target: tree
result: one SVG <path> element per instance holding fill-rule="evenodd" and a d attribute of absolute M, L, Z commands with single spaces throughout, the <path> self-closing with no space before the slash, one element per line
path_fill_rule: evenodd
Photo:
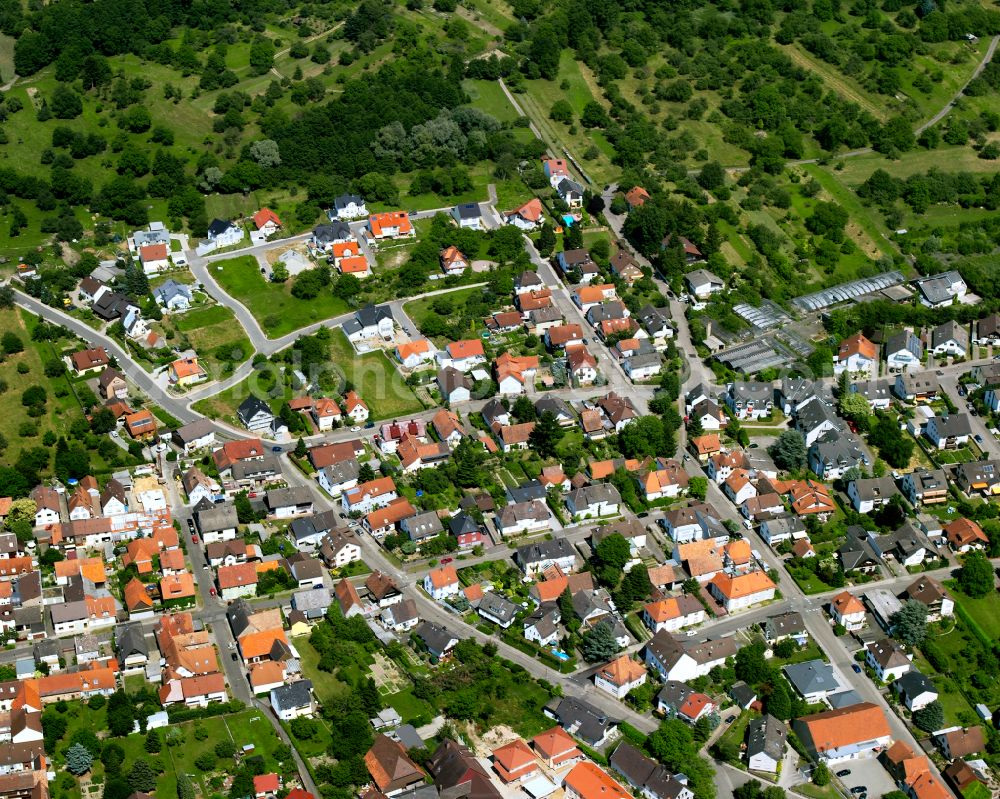
<path fill-rule="evenodd" d="M 119 689 L 109 697 L 107 709 L 107 718 L 109 730 L 113 736 L 118 737 L 126 736 L 132 733 L 135 716 L 135 707 L 132 701 L 123 691 Z M 135 790 L 148 790 L 139 788 Z"/>
<path fill-rule="evenodd" d="M 17 334 L 11 331 L 6 331 L 0 339 L 0 345 L 5 355 L 10 355 L 22 352 L 24 348 L 23 342 Z"/>
<path fill-rule="evenodd" d="M 299 458 L 307 457 L 308 449 L 302 437 L 300 436 L 297 441 L 296 446 L 294 450 L 294 455 Z"/>
<path fill-rule="evenodd" d="M 927 630 L 927 609 L 925 605 L 918 601 L 911 599 L 906 602 L 901 609 L 892 614 L 889 620 L 895 637 L 910 647 L 920 646 L 924 641 Z"/>
<path fill-rule="evenodd" d="M 580 650 L 586 661 L 591 663 L 609 661 L 620 651 L 620 647 L 614 636 L 611 626 L 603 623 L 599 623 L 582 635 Z"/>
<path fill-rule="evenodd" d="M 216 756 L 221 759 L 229 759 L 233 758 L 236 752 L 236 744 L 231 740 L 225 739 L 217 742 L 214 747 L 214 751 Z"/>
<path fill-rule="evenodd" d="M 274 45 L 272 41 L 265 37 L 258 37 L 251 45 L 249 56 L 249 61 L 251 72 L 254 76 L 264 75 L 272 68 L 275 51 Z"/>
<path fill-rule="evenodd" d="M 914 724 L 920 729 L 926 732 L 931 732 L 941 729 L 944 724 L 944 714 L 942 705 L 939 701 L 935 700 L 926 706 L 914 712 L 912 716 Z"/>
<path fill-rule="evenodd" d="M 215 767 L 217 760 L 213 752 L 207 751 L 199 755 L 194 761 L 194 765 L 201 771 L 210 771 Z"/>
<path fill-rule="evenodd" d="M 691 497 L 701 500 L 705 500 L 707 492 L 708 481 L 706 477 L 698 476 L 689 478 L 688 492 Z"/>
<path fill-rule="evenodd" d="M 49 108 L 55 117 L 61 119 L 72 119 L 81 115 L 83 110 L 81 97 L 66 85 L 58 84 L 55 89 L 49 101 Z"/>
<path fill-rule="evenodd" d="M 80 776 L 90 771 L 94 758 L 91 752 L 81 744 L 78 743 L 70 746 L 66 753 L 66 766 L 68 771 L 76 776 Z"/>
<path fill-rule="evenodd" d="M 556 449 L 563 436 L 564 431 L 551 411 L 545 411 L 538 420 L 529 437 L 529 445 L 543 458 L 553 457 L 556 453 Z"/>
<path fill-rule="evenodd" d="M 183 773 L 178 773 L 177 778 L 177 799 L 195 799 L 196 793 L 193 783 L 189 777 Z"/>
<path fill-rule="evenodd" d="M 787 471 L 796 471 L 805 467 L 807 460 L 807 449 L 805 440 L 801 432 L 794 430 L 785 430 L 767 450 L 778 467 Z"/>
<path fill-rule="evenodd" d="M 146 735 L 144 747 L 146 751 L 151 754 L 156 754 L 161 750 L 162 742 L 158 729 L 149 729 Z"/>
<path fill-rule="evenodd" d="M 523 423 L 537 420 L 537 414 L 534 405 L 529 397 L 525 395 L 520 395 L 515 401 L 511 407 L 511 412 L 517 421 Z"/>
<path fill-rule="evenodd" d="M 253 142 L 250 146 L 250 155 L 256 161 L 258 165 L 264 168 L 274 167 L 281 164 L 281 158 L 279 148 L 276 142 L 270 139 L 266 139 Z"/>
<path fill-rule="evenodd" d="M 137 759 L 128 773 L 127 780 L 133 791 L 148 792 L 156 789 L 156 775 L 148 761 L 144 759 Z"/>
<path fill-rule="evenodd" d="M 771 691 L 766 700 L 766 708 L 768 713 L 781 720 L 786 721 L 790 719 L 792 715 L 792 705 L 791 698 L 784 680 L 778 679 L 773 682 L 771 686 Z"/>
<path fill-rule="evenodd" d="M 994 577 L 993 568 L 990 562 L 981 552 L 973 551 L 966 556 L 957 576 L 959 587 L 963 593 L 973 598 L 982 598 L 994 590 Z"/>
<path fill-rule="evenodd" d="M 847 392 L 839 397 L 838 402 L 840 415 L 845 418 L 851 421 L 856 422 L 863 420 L 867 422 L 871 414 L 871 410 L 867 400 L 862 396 L 854 392 Z"/>
<path fill-rule="evenodd" d="M 27 498 L 22 498 L 13 501 L 9 507 L 7 519 L 7 526 L 9 530 L 11 524 L 24 521 L 33 521 L 37 510 L 37 506 L 34 500 Z"/>
<path fill-rule="evenodd" d="M 818 786 L 824 786 L 830 784 L 831 777 L 829 769 L 824 762 L 820 761 L 817 765 L 812 774 L 812 782 Z"/>
<path fill-rule="evenodd" d="M 594 551 L 594 559 L 601 565 L 608 566 L 622 570 L 630 558 L 630 546 L 626 538 L 619 533 L 614 533 L 600 540 Z"/>
<path fill-rule="evenodd" d="M 650 415 L 640 417 L 628 423 L 619 434 L 619 446 L 626 457 L 638 458 L 651 457 L 672 457 L 675 445 L 673 432 L 667 427 L 663 419 L 656 416 Z"/>

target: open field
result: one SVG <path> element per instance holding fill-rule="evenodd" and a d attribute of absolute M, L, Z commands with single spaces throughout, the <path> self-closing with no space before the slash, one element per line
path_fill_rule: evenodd
<path fill-rule="evenodd" d="M 237 365 L 253 355 L 254 349 L 249 339 L 230 309 L 224 306 L 218 305 L 190 311 L 178 317 L 176 323 L 177 328 L 187 340 L 188 344 L 198 353 L 202 364 L 211 373 L 226 362 Z"/>
<path fill-rule="evenodd" d="M 212 772 L 204 772 L 194 765 L 199 756 L 212 750 L 218 741 L 232 740 L 238 748 L 251 743 L 254 747 L 253 754 L 263 756 L 266 771 L 273 771 L 279 766 L 273 755 L 280 743 L 272 727 L 259 710 L 248 710 L 236 714 L 180 723 L 160 730 L 161 740 L 165 739 L 168 731 L 175 728 L 181 731 L 178 744 L 174 746 L 163 745 L 159 754 L 149 754 L 145 748 L 145 737 L 142 733 L 114 739 L 123 748 L 125 755 L 123 774 L 138 760 L 145 759 L 154 767 L 154 771 L 162 771 L 157 780 L 157 794 L 161 796 L 177 796 L 177 774 L 189 774 L 204 797 L 212 793 L 208 778 L 213 775 L 230 773 L 235 769 L 232 761 L 219 760 Z M 79 728 L 95 732 L 105 727 L 104 710 L 93 711 L 82 703 L 70 703 L 66 713 L 68 727 L 63 742 L 68 741 Z M 103 778 L 104 769 L 100 759 L 96 758 L 90 775 L 91 781 Z M 65 747 L 60 745 L 54 754 L 56 763 L 61 767 L 63 760 L 62 752 Z M 81 797 L 79 783 L 75 783 L 71 796 Z M 196 729 L 203 730 L 206 734 L 195 735 Z"/>
<path fill-rule="evenodd" d="M 5 388 L 0 394 L 0 415 L 4 420 L 3 433 L 8 445 L 3 454 L 5 462 L 14 463 L 22 450 L 42 446 L 42 437 L 49 431 L 58 436 L 66 435 L 72 422 L 83 414 L 70 388 L 70 381 L 67 377 L 49 378 L 44 373 L 44 364 L 55 359 L 60 351 L 47 342 L 31 342 L 31 332 L 37 320 L 32 315 L 18 309 L 1 309 L 0 314 L 0 334 L 14 332 L 20 339 L 24 348 L 22 352 L 5 356 L 0 366 L 0 383 Z M 21 401 L 22 391 L 34 385 L 42 386 L 47 392 L 46 413 L 33 419 Z M 34 425 L 31 435 L 25 434 L 28 429 L 23 425 Z M 26 368 L 27 372 L 22 374 L 17 370 Z"/>
<path fill-rule="evenodd" d="M 424 407 L 411 388 L 407 386 L 387 355 L 380 351 L 358 356 L 339 327 L 332 332 L 330 360 L 331 366 L 341 375 L 342 383 L 352 385 L 368 405 L 372 420 L 395 418 L 421 411 Z M 195 409 L 211 417 L 234 421 L 236 410 L 242 401 L 252 394 L 268 401 L 273 410 L 277 411 L 283 402 L 292 398 L 296 393 L 282 380 L 275 380 L 273 367 L 261 372 L 253 372 L 247 379 L 224 391 L 195 403 Z"/>
<path fill-rule="evenodd" d="M 595 97 L 582 72 L 583 67 L 567 52 L 563 52 L 557 79 L 553 81 L 539 80 L 523 81 L 527 92 L 514 96 L 538 128 L 549 145 L 554 148 L 553 156 L 559 157 L 563 155 L 560 145 L 566 145 L 572 154 L 581 164 L 595 184 L 602 186 L 613 179 L 614 173 L 611 163 L 613 149 L 601 133 L 577 126 L 575 134 L 570 134 L 568 126 L 549 120 L 549 112 L 556 100 L 565 99 L 570 103 L 576 116 L 581 115 L 587 103 L 593 101 Z M 598 156 L 591 160 L 583 159 L 584 154 L 590 147 L 597 147 Z M 570 87 L 565 91 L 560 88 L 564 80 Z"/>
<path fill-rule="evenodd" d="M 227 293 L 247 307 L 269 337 L 278 338 L 310 324 L 346 313 L 349 308 L 344 301 L 325 291 L 313 300 L 300 300 L 291 295 L 292 278 L 284 284 L 269 283 L 260 273 L 258 262 L 251 256 L 240 256 L 211 264 L 212 275 Z"/>
<path fill-rule="evenodd" d="M 464 80 L 462 86 L 471 99 L 470 105 L 492 116 L 501 122 L 512 122 L 520 117 L 517 112 L 503 92 L 498 82 L 485 80 Z"/>

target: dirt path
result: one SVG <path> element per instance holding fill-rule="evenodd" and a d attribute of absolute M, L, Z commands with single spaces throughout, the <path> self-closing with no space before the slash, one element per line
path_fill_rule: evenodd
<path fill-rule="evenodd" d="M 854 89 L 843 79 L 833 72 L 831 68 L 825 66 L 805 54 L 794 45 L 779 45 L 784 52 L 799 66 L 817 75 L 832 90 L 846 99 L 856 103 L 881 121 L 885 121 L 888 117 L 886 110 L 878 106 L 869 99 Z"/>

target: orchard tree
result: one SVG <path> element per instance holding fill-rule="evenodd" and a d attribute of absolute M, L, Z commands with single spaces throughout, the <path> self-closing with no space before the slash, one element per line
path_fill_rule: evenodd
<path fill-rule="evenodd" d="M 973 551 L 966 556 L 957 576 L 959 587 L 963 593 L 973 598 L 982 598 L 994 590 L 995 580 L 992 565 L 981 552 Z"/>
<path fill-rule="evenodd" d="M 920 729 L 926 732 L 931 732 L 941 729 L 944 724 L 944 714 L 942 705 L 939 701 L 935 700 L 926 706 L 914 712 L 912 717 L 915 725 Z"/>

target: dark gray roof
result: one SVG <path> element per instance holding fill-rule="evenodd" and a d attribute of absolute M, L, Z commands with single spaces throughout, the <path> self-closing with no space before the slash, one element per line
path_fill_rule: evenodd
<path fill-rule="evenodd" d="M 571 543 L 563 538 L 555 538 L 525 545 L 517 548 L 516 555 L 519 563 L 523 565 L 549 560 L 554 560 L 566 557 L 575 556 L 575 551 Z"/>
<path fill-rule="evenodd" d="M 352 234 L 347 223 L 339 221 L 321 224 L 316 227 L 313 232 L 313 238 L 318 242 L 324 244 L 335 241 L 352 238 Z"/>
<path fill-rule="evenodd" d="M 287 710 L 305 707 L 311 704 L 313 686 L 311 680 L 303 679 L 271 690 L 271 701 L 278 710 Z"/>
<path fill-rule="evenodd" d="M 377 306 L 372 304 L 368 304 L 359 309 L 356 313 L 357 320 L 364 327 L 375 325 L 382 319 L 393 319 L 391 308 L 387 305 L 383 305 Z"/>
<path fill-rule="evenodd" d="M 198 528 L 203 534 L 207 532 L 216 532 L 238 527 L 238 516 L 234 505 L 230 503 L 215 504 L 210 509 L 196 512 Z"/>
<path fill-rule="evenodd" d="M 518 486 L 508 489 L 507 492 L 511 502 L 516 503 L 528 502 L 534 500 L 544 500 L 546 497 L 546 491 L 544 487 L 537 479 L 533 479 Z"/>
<path fill-rule="evenodd" d="M 364 200 L 360 195 L 346 193 L 338 196 L 334 200 L 334 208 L 338 210 L 342 209 L 351 204 L 360 205 L 364 204 Z"/>
<path fill-rule="evenodd" d="M 937 694 L 937 690 L 932 681 L 922 673 L 914 669 L 911 669 L 896 680 L 894 684 L 899 692 L 909 698 L 914 698 L 925 692 L 932 692 Z"/>
<path fill-rule="evenodd" d="M 295 506 L 305 505 L 313 503 L 313 495 L 309 488 L 305 486 L 290 486 L 290 487 L 271 490 L 266 492 L 265 499 L 267 506 L 272 509 Z"/>
<path fill-rule="evenodd" d="M 246 424 L 259 414 L 263 414 L 273 418 L 273 414 L 268 404 L 258 397 L 251 395 L 241 403 L 237 410 L 237 414 L 241 421 Z"/>
<path fill-rule="evenodd" d="M 763 752 L 777 762 L 781 761 L 785 753 L 788 731 L 787 725 L 770 714 L 766 714 L 762 717 L 751 720 L 747 728 L 747 754 L 748 758 Z"/>
<path fill-rule="evenodd" d="M 208 226 L 207 231 L 209 238 L 214 238 L 226 232 L 229 228 L 234 226 L 233 222 L 223 220 L 216 218 Z"/>
<path fill-rule="evenodd" d="M 478 204 L 476 203 L 466 203 L 462 204 L 456 205 L 454 209 L 458 217 L 462 219 L 476 219 L 481 218 L 482 214 Z"/>
<path fill-rule="evenodd" d="M 595 745 L 604 739 L 610 730 L 618 725 L 618 720 L 613 719 L 585 700 L 572 696 L 568 696 L 561 699 L 555 709 L 555 713 L 561 725 L 566 731 L 591 745 Z"/>
<path fill-rule="evenodd" d="M 829 692 L 841 686 L 832 667 L 824 661 L 818 659 L 800 663 L 788 664 L 783 669 L 786 676 L 793 686 L 800 694 L 805 695 L 821 691 Z"/>
<path fill-rule="evenodd" d="M 244 460 L 233 463 L 230 469 L 233 480 L 238 481 L 279 474 L 281 470 L 280 463 L 276 455 L 269 453 L 258 460 Z"/>
<path fill-rule="evenodd" d="M 785 636 L 794 635 L 805 632 L 806 628 L 801 613 L 793 611 L 770 617 L 764 621 L 764 626 L 768 639 L 771 640 Z"/>
<path fill-rule="evenodd" d="M 442 530 L 442 522 L 435 511 L 426 511 L 402 520 L 401 525 L 413 542 L 437 536 Z"/>
<path fill-rule="evenodd" d="M 877 565 L 879 561 L 878 556 L 868 539 L 866 531 L 858 526 L 850 526 L 847 531 L 846 539 L 837 552 L 845 572 L 871 565 Z"/>
<path fill-rule="evenodd" d="M 445 627 L 429 621 L 424 621 L 416 628 L 415 633 L 425 644 L 432 652 L 441 654 L 447 651 L 451 642 L 457 640 L 458 636 L 454 634 Z"/>
<path fill-rule="evenodd" d="M 149 650 L 141 623 L 137 622 L 133 622 L 117 627 L 115 636 L 118 659 L 121 665 L 131 655 L 140 654 L 148 657 Z"/>
<path fill-rule="evenodd" d="M 500 595 L 492 591 L 485 593 L 477 608 L 481 611 L 484 611 L 501 622 L 508 622 L 513 620 L 519 610 L 519 606 Z"/>
<path fill-rule="evenodd" d="M 464 511 L 460 511 L 449 521 L 449 532 L 456 537 L 463 534 L 470 534 L 479 531 L 479 525 L 475 518 Z"/>

